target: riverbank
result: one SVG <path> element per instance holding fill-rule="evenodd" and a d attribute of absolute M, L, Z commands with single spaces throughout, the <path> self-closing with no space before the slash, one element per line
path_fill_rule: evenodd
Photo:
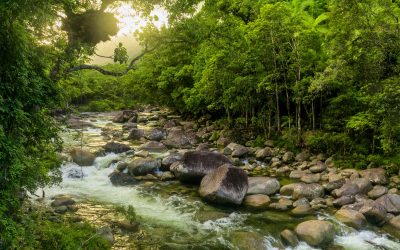
<path fill-rule="evenodd" d="M 370 249 L 375 248 L 396 249 L 400 247 L 397 232 L 399 208 L 398 176 L 389 177 L 380 169 L 359 171 L 352 169 L 337 169 L 330 157 L 322 154 L 314 155 L 307 152 L 296 154 L 281 148 L 275 147 L 272 141 L 267 141 L 263 148 L 255 148 L 235 143 L 207 122 L 184 121 L 167 110 L 152 108 L 138 112 L 85 113 L 78 117 L 70 117 L 67 121 L 67 129 L 63 132 L 64 146 L 62 173 L 64 178 L 60 186 L 45 188 L 46 197 L 50 198 L 62 194 L 67 194 L 77 205 L 77 211 L 66 209 L 58 211 L 67 215 L 75 214 L 99 227 L 108 228 L 113 235 L 114 249 L 134 249 L 139 246 L 151 249 L 187 249 L 192 246 L 202 249 L 258 249 L 286 248 L 307 249 L 314 247 L 342 249 Z M 184 182 L 183 174 L 194 170 L 189 151 L 199 156 L 194 163 L 202 162 L 206 166 L 200 174 L 200 180 L 204 176 L 214 175 L 219 166 L 215 161 L 209 161 L 211 155 L 216 155 L 230 165 L 227 169 L 246 174 L 241 176 L 243 188 L 231 192 L 231 186 L 237 184 L 224 177 L 217 185 L 219 190 L 227 190 L 223 196 L 198 193 L 200 182 L 190 183 Z M 137 216 L 135 222 L 139 225 L 136 231 L 121 230 L 121 223 L 115 223 L 117 214 L 104 221 L 102 210 L 108 215 L 117 206 L 133 206 Z M 303 229 L 302 224 L 309 228 L 321 228 L 323 235 Z M 211 138 L 218 133 L 220 138 Z M 80 133 L 83 127 L 83 138 Z"/>

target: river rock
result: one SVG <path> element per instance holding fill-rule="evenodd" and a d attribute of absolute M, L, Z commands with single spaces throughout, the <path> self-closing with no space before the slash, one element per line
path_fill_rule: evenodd
<path fill-rule="evenodd" d="M 387 188 L 383 186 L 378 185 L 374 186 L 372 190 L 368 192 L 368 197 L 372 199 L 376 199 L 380 197 L 388 192 L 388 188 Z"/>
<path fill-rule="evenodd" d="M 338 189 L 342 187 L 345 183 L 345 179 L 343 178 L 337 180 L 331 181 L 323 185 L 326 191 L 330 192 L 336 189 Z"/>
<path fill-rule="evenodd" d="M 233 245 L 235 246 L 235 249 L 242 249 L 261 250 L 265 250 L 264 241 L 264 240 L 263 236 L 257 233 L 253 232 L 233 232 L 231 235 Z"/>
<path fill-rule="evenodd" d="M 298 170 L 293 170 L 292 172 L 291 170 L 291 174 L 290 172 L 289 178 L 294 179 L 299 179 L 305 174 L 304 171 Z"/>
<path fill-rule="evenodd" d="M 348 195 L 365 194 L 369 192 L 372 188 L 372 186 L 369 180 L 365 178 L 356 178 L 345 183 L 342 187 L 338 189 L 333 191 L 333 194 L 337 197 Z"/>
<path fill-rule="evenodd" d="M 149 151 L 149 152 L 160 153 L 164 152 L 168 150 L 166 146 L 163 143 L 155 141 L 150 141 L 140 146 L 139 149 Z"/>
<path fill-rule="evenodd" d="M 326 170 L 327 168 L 327 167 L 323 162 L 319 161 L 316 164 L 316 165 L 310 167 L 309 170 L 313 173 L 320 173 Z"/>
<path fill-rule="evenodd" d="M 247 175 L 245 171 L 239 168 L 234 167 L 229 164 L 224 164 L 211 172 L 205 176 L 202 180 L 200 185 L 199 192 L 200 196 L 209 201 L 222 204 L 230 203 L 239 205 L 241 204 L 246 193 L 248 188 L 248 179 Z"/>
<path fill-rule="evenodd" d="M 111 183 L 115 186 L 129 186 L 138 184 L 138 181 L 132 176 L 128 174 L 117 171 L 113 171 L 109 176 Z"/>
<path fill-rule="evenodd" d="M 162 159 L 162 165 L 163 169 L 168 170 L 169 170 L 170 166 L 175 162 L 181 161 L 182 159 L 182 155 L 178 153 L 171 153 L 171 154 Z"/>
<path fill-rule="evenodd" d="M 93 165 L 95 158 L 96 158 L 94 154 L 87 150 L 83 149 L 76 149 L 78 148 L 71 150 L 70 154 L 72 158 L 75 163 L 81 166 L 89 166 Z"/>
<path fill-rule="evenodd" d="M 109 142 L 104 146 L 105 152 L 109 152 L 116 153 L 116 154 L 125 152 L 131 150 L 131 147 L 127 145 L 120 143 L 113 142 Z"/>
<path fill-rule="evenodd" d="M 292 247 L 296 247 L 299 243 L 298 239 L 295 233 L 292 231 L 288 229 L 284 229 L 280 234 L 280 236 L 282 240 L 285 245 L 288 245 Z"/>
<path fill-rule="evenodd" d="M 389 225 L 395 228 L 400 231 L 400 215 L 398 216 L 397 216 L 393 218 L 389 221 Z"/>
<path fill-rule="evenodd" d="M 167 131 L 165 129 L 159 128 L 155 128 L 151 130 L 150 133 L 145 136 L 146 139 L 153 141 L 160 141 L 166 139 L 167 135 Z"/>
<path fill-rule="evenodd" d="M 59 195 L 61 196 L 56 196 L 51 204 L 52 207 L 68 206 L 73 205 L 77 202 L 76 201 L 67 195 Z"/>
<path fill-rule="evenodd" d="M 126 122 L 128 123 L 123 124 L 122 129 L 125 131 L 129 131 L 133 129 L 136 129 L 138 127 L 136 123 Z"/>
<path fill-rule="evenodd" d="M 225 147 L 231 143 L 231 139 L 230 141 L 229 139 L 222 136 L 221 135 L 217 141 L 216 140 L 216 145 L 219 147 Z"/>
<path fill-rule="evenodd" d="M 182 128 L 178 127 L 174 127 L 176 128 L 172 128 L 168 131 L 168 135 L 166 139 L 162 141 L 168 148 L 188 149 L 192 148 L 198 143 L 198 139 L 196 135 L 193 131 L 184 131 Z"/>
<path fill-rule="evenodd" d="M 111 244 L 114 244 L 114 237 L 112 231 L 110 227 L 105 227 L 98 229 L 97 234 Z"/>
<path fill-rule="evenodd" d="M 278 180 L 274 178 L 268 177 L 249 177 L 248 179 L 249 187 L 247 193 L 250 194 L 263 194 L 270 195 L 276 193 L 280 188 L 280 184 Z"/>
<path fill-rule="evenodd" d="M 363 170 L 359 172 L 360 176 L 369 180 L 374 184 L 387 184 L 387 182 L 388 182 L 385 174 L 385 170 L 381 168 L 373 168 L 369 169 Z"/>
<path fill-rule="evenodd" d="M 224 154 L 228 155 L 232 155 L 232 157 L 242 157 L 247 154 L 249 153 L 249 149 L 246 147 L 236 143 L 230 143 L 224 150 Z"/>
<path fill-rule="evenodd" d="M 90 123 L 82 120 L 78 118 L 70 118 L 72 119 L 68 119 L 66 123 L 66 127 L 70 129 L 79 129 L 91 127 L 94 125 Z"/>
<path fill-rule="evenodd" d="M 335 214 L 335 216 L 338 220 L 347 225 L 353 227 L 357 229 L 362 229 L 366 224 L 366 220 L 365 216 L 361 213 L 357 211 L 349 209 L 339 209 Z"/>
<path fill-rule="evenodd" d="M 266 209 L 268 206 L 271 200 L 270 199 L 267 195 L 259 194 L 255 194 L 251 195 L 247 195 L 245 198 L 243 202 L 246 206 L 257 209 Z"/>
<path fill-rule="evenodd" d="M 165 171 L 164 173 L 163 171 L 160 177 L 160 180 L 163 181 L 167 181 L 175 179 L 175 177 L 172 172 L 168 171 Z"/>
<path fill-rule="evenodd" d="M 198 182 L 207 174 L 216 169 L 220 166 L 226 164 L 231 164 L 230 159 L 225 156 L 221 154 L 216 152 L 202 151 L 191 151 L 185 153 L 182 158 L 181 162 L 174 164 L 170 166 L 170 170 L 174 173 L 177 178 L 183 181 L 187 181 Z"/>
<path fill-rule="evenodd" d="M 309 183 L 316 183 L 320 181 L 321 177 L 322 176 L 318 173 L 316 174 L 303 174 L 300 179 L 302 182 Z"/>
<path fill-rule="evenodd" d="M 335 236 L 335 232 L 334 227 L 332 223 L 327 221 L 313 220 L 309 220 L 311 221 L 306 221 L 299 224 L 295 229 L 296 234 L 299 238 L 307 243 L 312 246 L 320 246 L 331 242 Z"/>
<path fill-rule="evenodd" d="M 312 214 L 314 212 L 313 208 L 309 205 L 299 205 L 295 207 L 291 212 L 294 216 L 304 216 Z"/>
<path fill-rule="evenodd" d="M 323 197 L 324 195 L 324 190 L 322 186 L 316 183 L 309 184 L 299 183 L 296 185 L 295 185 L 293 190 L 292 197 L 296 200 L 302 198 L 307 198 L 308 200 L 312 200 L 319 197 Z"/>
<path fill-rule="evenodd" d="M 161 167 L 161 159 L 147 158 L 140 158 L 134 160 L 128 164 L 128 170 L 131 175 L 135 175 L 139 176 L 148 174 L 152 173 L 156 170 Z"/>
<path fill-rule="evenodd" d="M 143 129 L 134 128 L 132 129 L 131 129 L 127 138 L 127 139 L 132 140 L 139 140 L 144 137 L 145 133 Z"/>
<path fill-rule="evenodd" d="M 287 151 L 287 153 L 286 151 L 282 157 L 282 161 L 285 163 L 290 163 L 294 161 L 295 157 L 293 152 Z"/>
<path fill-rule="evenodd" d="M 346 195 L 348 196 L 343 196 L 334 200 L 333 203 L 333 205 L 337 207 L 341 207 L 345 205 L 351 204 L 355 202 L 355 197 L 352 195 Z"/>
<path fill-rule="evenodd" d="M 372 201 L 370 201 L 365 203 L 363 207 L 360 208 L 359 212 L 362 213 L 369 222 L 376 225 L 381 226 L 385 221 L 387 213 L 384 207 L 376 202 Z"/>
<path fill-rule="evenodd" d="M 137 118 L 138 116 L 136 112 L 131 110 L 124 110 L 115 116 L 113 120 L 114 123 L 124 123 L 129 121 L 130 122 L 135 123 L 137 122 Z"/>
<path fill-rule="evenodd" d="M 265 148 L 257 150 L 255 155 L 257 159 L 262 160 L 268 157 L 271 157 L 273 154 L 272 149 L 268 147 L 265 147 Z"/>
<path fill-rule="evenodd" d="M 376 202 L 378 204 L 385 208 L 386 211 L 390 213 L 396 214 L 400 214 L 400 195 L 396 194 L 386 194 L 377 199 Z"/>

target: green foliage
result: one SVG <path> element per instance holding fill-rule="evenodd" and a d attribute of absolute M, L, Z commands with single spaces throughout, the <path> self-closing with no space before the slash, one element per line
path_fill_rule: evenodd
<path fill-rule="evenodd" d="M 118 63 L 123 64 L 127 63 L 127 62 L 129 58 L 127 54 L 127 51 L 125 47 L 124 48 L 122 43 L 119 43 L 118 47 L 114 50 L 114 62 L 120 62 Z"/>
<path fill-rule="evenodd" d="M 117 206 L 115 211 L 121 214 L 131 223 L 135 222 L 137 218 L 137 216 L 135 210 L 133 206 L 129 205 L 130 206 Z"/>

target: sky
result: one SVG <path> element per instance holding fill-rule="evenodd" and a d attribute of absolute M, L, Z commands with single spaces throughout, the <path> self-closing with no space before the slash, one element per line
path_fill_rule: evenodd
<path fill-rule="evenodd" d="M 119 30 L 118 34 L 109 41 L 99 43 L 96 47 L 96 54 L 104 56 L 113 56 L 114 50 L 121 41 L 126 48 L 129 56 L 131 58 L 132 58 L 141 53 L 141 49 L 138 43 L 135 39 L 134 34 L 135 31 L 146 25 L 146 21 L 142 19 L 136 14 L 134 10 L 129 3 L 118 3 L 114 6 L 110 7 L 107 11 L 114 13 L 119 22 L 118 24 Z M 154 24 L 158 27 L 168 23 L 167 12 L 160 8 L 156 8 L 150 15 L 155 15 L 158 17 L 158 21 L 154 21 Z M 102 65 L 110 63 L 114 63 L 112 59 L 95 56 L 91 58 L 93 64 Z"/>

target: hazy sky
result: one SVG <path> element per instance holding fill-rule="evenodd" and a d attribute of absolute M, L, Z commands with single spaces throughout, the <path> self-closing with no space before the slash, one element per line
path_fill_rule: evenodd
<path fill-rule="evenodd" d="M 135 12 L 133 8 L 127 3 L 120 3 L 110 8 L 109 7 L 109 11 L 114 13 L 119 22 L 118 26 L 120 29 L 117 35 L 109 41 L 100 43 L 95 47 L 97 48 L 96 53 L 100 55 L 107 56 L 113 56 L 114 50 L 118 45 L 121 41 L 127 49 L 128 55 L 132 58 L 141 53 L 141 49 L 133 34 L 138 29 L 146 24 L 146 21 L 138 17 Z M 158 8 L 151 13 L 158 16 L 158 21 L 154 22 L 157 27 L 161 27 L 163 24 L 167 24 L 167 11 Z M 92 56 L 92 63 L 101 65 L 114 62 L 112 59 L 104 58 L 96 56 Z"/>

